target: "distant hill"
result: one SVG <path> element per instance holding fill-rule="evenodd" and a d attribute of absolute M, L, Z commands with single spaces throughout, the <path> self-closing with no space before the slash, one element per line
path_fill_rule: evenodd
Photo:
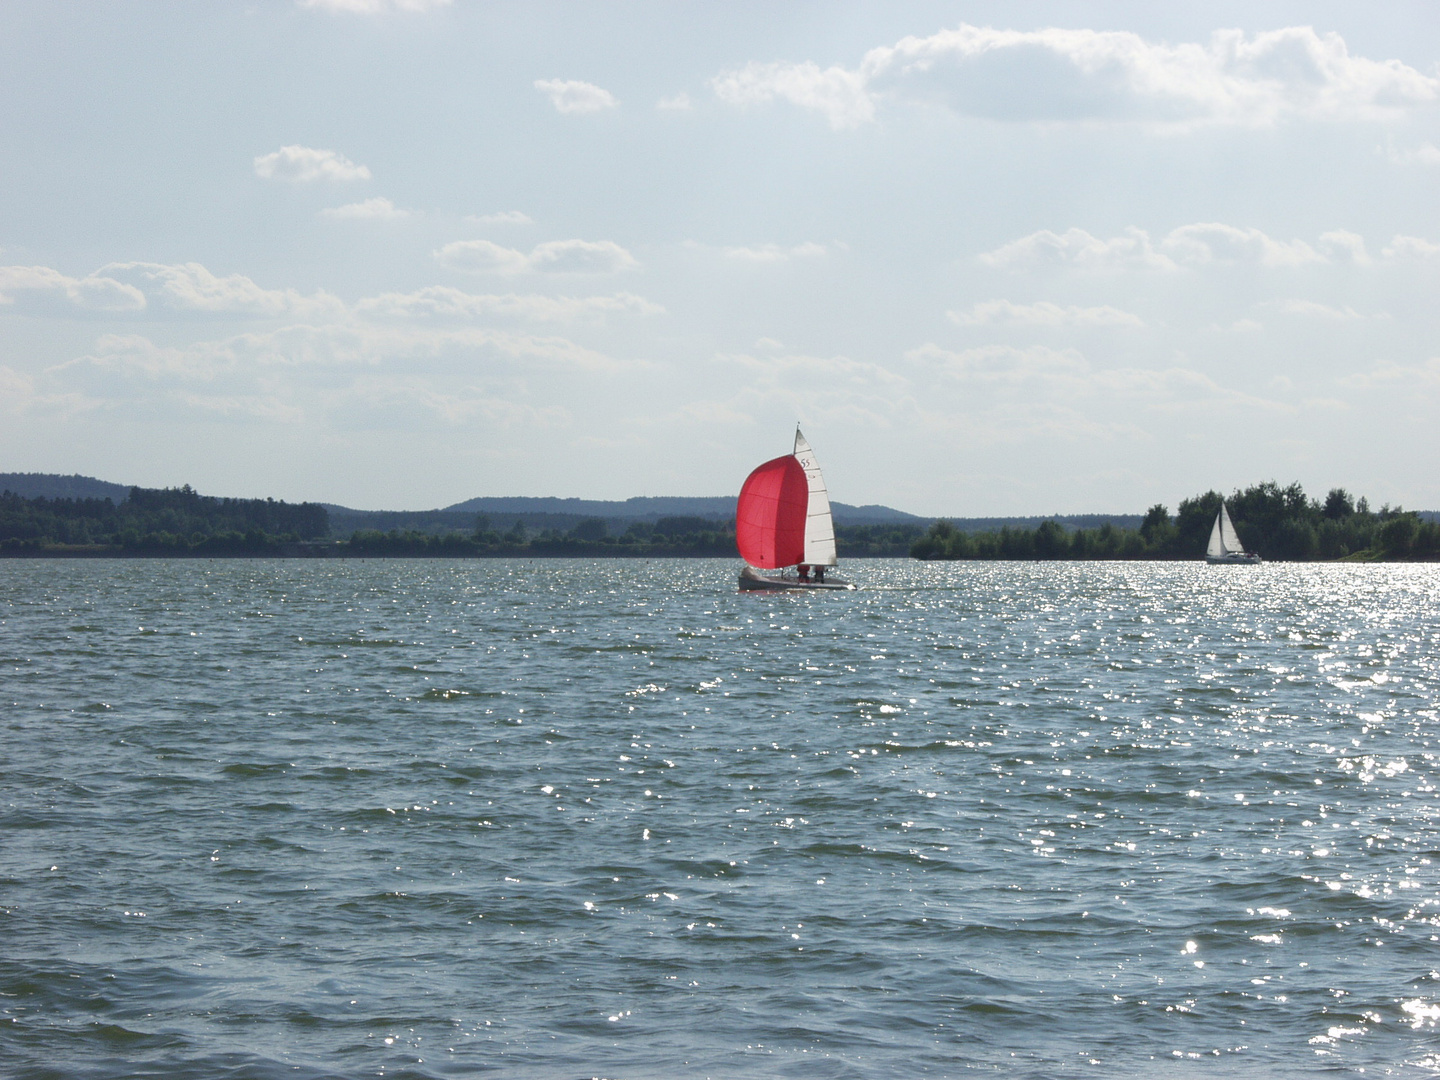
<path fill-rule="evenodd" d="M 364 511 L 333 504 L 324 504 L 330 515 L 332 535 L 344 537 L 359 529 L 414 531 L 433 534 L 473 530 L 477 516 L 484 516 L 490 528 L 504 532 L 520 524 L 533 531 L 567 532 L 586 519 L 602 519 L 610 535 L 620 535 L 634 525 L 654 524 L 664 518 L 701 518 L 725 523 L 734 519 L 736 497 L 635 497 L 622 501 L 589 500 L 574 498 L 512 496 L 508 497 L 479 497 L 431 511 Z M 910 524 L 925 527 L 933 520 L 878 505 L 856 506 L 833 502 L 832 507 L 836 523 L 841 526 Z"/>
<path fill-rule="evenodd" d="M 735 496 L 707 497 L 635 497 L 622 501 L 585 500 L 576 498 L 504 497 L 478 497 L 444 508 L 443 513 L 465 512 L 485 514 L 489 517 L 547 515 L 581 518 L 592 517 L 614 520 L 654 522 L 662 517 L 690 516 L 720 519 L 734 518 L 736 504 Z M 832 509 L 837 524 L 889 524 L 900 523 L 927 524 L 931 519 L 877 505 L 856 506 L 835 502 Z"/>
<path fill-rule="evenodd" d="M 443 508 L 444 512 L 535 515 L 540 514 L 642 520 L 657 519 L 662 516 L 682 515 L 718 518 L 733 515 L 736 501 L 734 497 L 635 497 L 622 501 L 590 500 L 575 498 L 539 497 L 477 497 Z"/>
<path fill-rule="evenodd" d="M 109 498 L 117 504 L 128 498 L 131 486 L 112 483 L 77 474 L 68 476 L 38 473 L 0 473 L 0 492 L 8 491 L 26 498 Z"/>
<path fill-rule="evenodd" d="M 621 501 L 516 496 L 473 498 L 441 509 L 421 511 L 370 511 L 323 503 L 329 514 L 331 535 L 344 538 L 358 529 L 405 530 L 436 534 L 473 531 L 477 515 L 484 515 L 492 528 L 504 531 L 519 523 L 535 531 L 551 529 L 565 533 L 587 517 L 605 519 L 611 534 L 621 534 L 633 523 L 653 524 L 661 518 L 686 516 L 723 520 L 734 518 L 736 497 L 635 497 Z M 109 498 L 118 505 L 129 497 L 130 487 L 85 476 L 35 473 L 0 473 L 0 492 L 9 491 L 26 498 Z M 1118 527 L 1136 529 L 1143 518 L 1137 514 L 1087 514 L 1013 517 L 952 517 L 948 519 L 962 532 L 987 532 L 1007 527 L 1033 529 L 1046 520 L 1056 520 L 1067 529 L 1096 528 L 1108 522 Z M 836 502 L 832 506 L 837 526 L 913 524 L 928 527 L 936 518 L 915 515 L 877 504 L 858 506 Z M 1440 511 L 1419 511 L 1422 520 L 1440 522 Z"/>

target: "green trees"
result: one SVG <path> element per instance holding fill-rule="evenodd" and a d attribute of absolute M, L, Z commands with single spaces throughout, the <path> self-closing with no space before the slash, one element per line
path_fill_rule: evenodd
<path fill-rule="evenodd" d="M 1184 557 L 1203 557 L 1214 522 L 1222 501 L 1222 495 L 1212 490 L 1202 495 L 1182 500 L 1177 509 L 1176 534 L 1169 550 Z M 1246 541 L 1246 534 L 1241 532 L 1241 540 Z"/>
<path fill-rule="evenodd" d="M 1344 488 L 1333 488 L 1328 494 L 1322 509 L 1322 516 L 1328 520 L 1342 520 L 1354 514 L 1356 509 L 1353 501 Z"/>
<path fill-rule="evenodd" d="M 909 553 L 911 545 L 921 536 L 924 530 L 919 524 L 884 524 L 836 526 L 835 533 L 839 558 L 872 557 L 903 557 Z"/>
<path fill-rule="evenodd" d="M 962 553 L 956 538 L 961 535 L 951 521 L 940 519 L 933 523 L 929 530 L 914 541 L 910 552 L 913 558 L 924 560 L 950 560 L 971 557 Z"/>
<path fill-rule="evenodd" d="M 1417 515 L 1410 513 L 1400 513 L 1388 520 L 1379 530 L 1379 546 L 1384 553 L 1392 558 L 1402 559 L 1408 557 L 1413 553 L 1421 533 L 1421 524 Z"/>
<path fill-rule="evenodd" d="M 318 504 L 293 504 L 271 499 L 255 500 L 208 498 L 187 487 L 160 490 L 132 488 L 127 499 L 118 504 L 107 498 L 26 498 L 7 492 L 0 494 L 0 551 L 42 551 L 51 549 L 142 554 L 258 553 L 275 551 L 283 544 L 317 539 L 329 533 L 328 512 Z"/>
<path fill-rule="evenodd" d="M 1156 504 L 1148 510 L 1140 528 L 1140 533 L 1146 546 L 1158 550 L 1167 548 L 1175 544 L 1179 535 L 1179 527 L 1171 521 L 1167 508 L 1161 504 Z"/>
<path fill-rule="evenodd" d="M 1440 523 L 1422 521 L 1418 514 L 1387 506 L 1372 514 L 1367 499 L 1355 499 L 1341 487 L 1330 490 L 1323 504 L 1307 498 L 1299 482 L 1283 487 L 1271 480 L 1234 492 L 1224 500 L 1244 545 L 1269 560 L 1306 561 L 1321 559 L 1424 560 L 1440 558 Z M 1214 490 L 1180 501 L 1174 520 L 1164 505 L 1151 506 L 1137 531 L 1109 526 L 1068 532 L 1056 521 L 1046 521 L 1033 530 L 1007 528 L 987 533 L 961 533 L 950 521 L 938 521 L 912 545 L 911 555 L 922 559 L 1202 559 L 1223 497 Z"/>
<path fill-rule="evenodd" d="M 604 519 L 596 517 L 582 519 L 571 530 L 569 534 L 579 540 L 590 541 L 599 541 L 604 539 L 608 532 L 608 526 Z"/>

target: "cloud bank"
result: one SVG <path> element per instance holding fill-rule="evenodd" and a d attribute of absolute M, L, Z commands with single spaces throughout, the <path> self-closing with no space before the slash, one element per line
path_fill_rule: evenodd
<path fill-rule="evenodd" d="M 100 272 L 77 279 L 47 267 L 29 266 L 0 266 L 0 310 L 22 311 L 27 313 L 62 310 L 115 313 L 137 311 L 146 307 L 146 298 L 138 288 Z"/>
<path fill-rule="evenodd" d="M 1215 125 L 1267 127 L 1288 119 L 1331 121 L 1391 121 L 1440 98 L 1440 80 L 1397 61 L 1353 56 L 1338 33 L 1318 34 L 1312 27 L 1290 27 L 1248 36 L 1241 30 L 1217 30 L 1208 42 L 1156 43 L 1130 32 L 1056 28 L 1020 32 L 964 24 L 926 37 L 913 36 L 868 51 L 855 69 L 813 63 L 755 63 L 717 76 L 710 84 L 720 101 L 745 107 L 778 99 L 822 114 L 837 131 L 873 121 L 883 100 L 935 102 L 960 114 L 1004 121 L 1137 123 L 1166 130 Z"/>
<path fill-rule="evenodd" d="M 979 255 L 980 263 L 998 268 L 1027 269 L 1055 266 L 1102 270 L 1134 269 L 1167 271 L 1213 264 L 1246 265 L 1273 268 L 1292 268 L 1310 265 L 1368 265 L 1375 261 L 1367 249 L 1363 236 L 1342 229 L 1324 232 L 1312 243 L 1300 239 L 1278 240 L 1259 229 L 1206 221 L 1177 227 L 1155 242 L 1147 231 L 1132 226 L 1116 237 L 1098 237 L 1083 229 L 1073 227 L 1061 233 L 1043 229 Z M 1380 256 L 1385 259 L 1426 258 L 1440 252 L 1440 246 L 1418 237 L 1395 236 Z"/>
<path fill-rule="evenodd" d="M 609 314 L 652 315 L 664 313 L 664 308 L 634 294 L 620 293 L 607 296 L 575 297 L 509 294 L 470 294 L 450 287 L 432 286 L 410 293 L 388 293 L 359 301 L 355 308 L 357 314 L 376 318 L 465 320 L 498 316 L 541 322 L 567 322 L 597 319 Z"/>

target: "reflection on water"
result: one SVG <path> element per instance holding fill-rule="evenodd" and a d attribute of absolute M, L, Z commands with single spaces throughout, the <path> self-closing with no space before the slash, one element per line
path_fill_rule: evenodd
<path fill-rule="evenodd" d="M 0 1055 L 17 1075 L 608 1076 L 1155 1075 L 1307 1076 L 1330 1068 L 1431 1076 L 1440 1003 L 1435 756 L 1440 570 L 1424 566 L 864 563 L 852 568 L 862 592 L 819 596 L 737 594 L 727 561 L 0 562 L 0 926 Z"/>

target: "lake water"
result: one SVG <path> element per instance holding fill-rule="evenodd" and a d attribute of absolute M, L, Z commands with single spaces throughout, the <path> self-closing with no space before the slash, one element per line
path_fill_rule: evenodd
<path fill-rule="evenodd" d="M 0 563 L 0 1074 L 14 1078 L 545 1077 L 1192 1077 L 1433 1076 L 1440 1072 L 1440 569 L 1434 566 L 856 563 L 854 594 L 737 595 L 734 561 L 13 561 Z"/>

